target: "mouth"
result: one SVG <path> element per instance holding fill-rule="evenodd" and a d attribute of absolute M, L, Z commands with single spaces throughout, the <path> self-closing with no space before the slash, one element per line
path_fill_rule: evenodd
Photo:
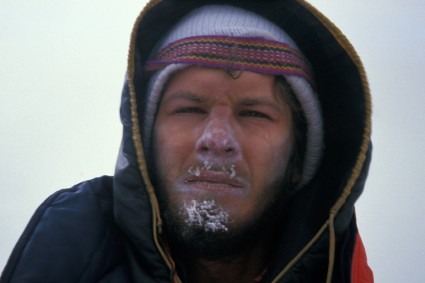
<path fill-rule="evenodd" d="M 197 176 L 188 176 L 184 181 L 184 183 L 193 189 L 198 190 L 202 190 L 214 192 L 232 193 L 236 193 L 238 194 L 242 193 L 245 187 L 244 184 L 240 178 L 229 177 L 229 175 L 221 172 L 208 171 L 210 172 L 203 172 Z"/>
<path fill-rule="evenodd" d="M 222 172 L 229 176 L 227 177 L 233 178 L 237 176 L 237 173 L 235 169 L 235 164 L 231 164 L 230 166 L 225 164 L 216 164 L 216 163 L 205 160 L 202 164 L 195 166 L 191 166 L 188 170 L 189 173 L 193 175 L 198 177 L 203 173 L 208 172 L 217 173 Z"/>

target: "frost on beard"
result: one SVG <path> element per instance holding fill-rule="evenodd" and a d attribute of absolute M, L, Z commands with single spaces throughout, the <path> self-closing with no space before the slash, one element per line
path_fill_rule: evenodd
<path fill-rule="evenodd" d="M 186 217 L 185 223 L 190 226 L 197 226 L 203 228 L 207 232 L 228 231 L 226 225 L 229 221 L 229 214 L 221 208 L 216 205 L 214 200 L 204 201 L 200 202 L 193 200 L 188 204 L 185 203 L 180 213 Z"/>
<path fill-rule="evenodd" d="M 225 165 L 221 166 L 205 160 L 202 165 L 192 166 L 188 169 L 188 172 L 193 175 L 199 177 L 202 171 L 206 171 L 211 170 L 216 171 L 220 171 L 226 174 L 231 178 L 232 178 L 236 177 L 237 173 L 235 167 L 235 165 L 233 164 L 229 166 Z"/>

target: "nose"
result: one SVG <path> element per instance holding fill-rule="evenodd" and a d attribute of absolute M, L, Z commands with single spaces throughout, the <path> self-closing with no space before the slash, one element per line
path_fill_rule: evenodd
<path fill-rule="evenodd" d="M 201 135 L 196 143 L 196 150 L 202 157 L 215 158 L 221 158 L 225 159 L 238 157 L 241 151 L 240 149 L 240 145 L 236 137 L 229 117 L 223 117 L 224 115 L 218 116 L 213 117 L 209 117 L 206 125 Z"/>

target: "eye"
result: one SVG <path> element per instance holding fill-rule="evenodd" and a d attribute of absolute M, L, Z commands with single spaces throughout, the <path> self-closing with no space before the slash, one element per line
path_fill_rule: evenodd
<path fill-rule="evenodd" d="M 262 112 L 251 110 L 244 110 L 239 113 L 239 115 L 245 117 L 262 118 L 266 119 L 270 119 L 272 118 L 268 115 Z"/>
<path fill-rule="evenodd" d="M 198 107 L 180 107 L 182 108 L 178 108 L 173 112 L 176 114 L 188 114 L 193 113 L 198 114 L 196 113 L 203 114 L 207 112 L 203 109 Z"/>

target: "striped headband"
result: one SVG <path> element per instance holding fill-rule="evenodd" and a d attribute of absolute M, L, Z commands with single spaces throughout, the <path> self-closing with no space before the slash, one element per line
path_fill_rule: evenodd
<path fill-rule="evenodd" d="M 155 58 L 147 62 L 146 67 L 148 71 L 155 71 L 168 65 L 177 63 L 194 65 L 231 70 L 241 70 L 273 75 L 291 75 L 301 77 L 305 79 L 313 85 L 312 73 L 311 68 L 309 63 L 300 52 L 292 48 L 290 45 L 276 41 L 255 37 L 210 36 L 195 36 L 181 39 L 171 43 L 160 50 Z"/>

